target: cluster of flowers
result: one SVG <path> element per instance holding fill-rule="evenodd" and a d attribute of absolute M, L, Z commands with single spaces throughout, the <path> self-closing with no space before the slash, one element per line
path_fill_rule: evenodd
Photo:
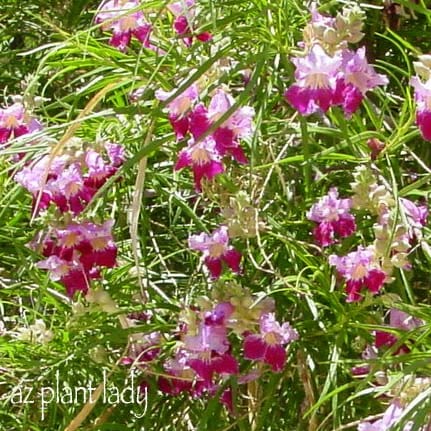
<path fill-rule="evenodd" d="M 116 263 L 117 250 L 113 240 L 111 232 L 113 221 L 97 224 L 85 220 L 80 222 L 75 218 L 80 214 L 106 180 L 117 172 L 124 160 L 124 150 L 120 145 L 107 143 L 98 151 L 91 148 L 82 151 L 82 140 L 74 139 L 68 142 L 68 147 L 61 155 L 53 157 L 47 154 L 34 161 L 26 161 L 23 168 L 13 178 L 33 195 L 34 204 L 38 203 L 37 211 L 47 210 L 52 202 L 58 210 L 55 225 L 50 227 L 47 234 L 40 234 L 30 245 L 34 250 L 41 251 L 46 259 L 38 263 L 38 267 L 49 270 L 51 279 L 60 282 L 64 285 L 69 296 L 73 297 L 78 290 L 87 293 L 91 279 L 100 278 L 100 268 L 105 267 L 112 268 Z M 29 115 L 22 103 L 16 103 L 11 106 L 0 109 L 0 128 L 1 144 L 6 145 L 11 139 L 30 134 L 41 129 L 40 123 Z"/>
<path fill-rule="evenodd" d="M 42 245 L 42 254 L 47 258 L 38 263 L 37 267 L 49 270 L 51 280 L 61 282 L 66 288 L 67 293 L 71 298 L 78 290 L 86 294 L 90 286 L 90 279 L 97 279 L 101 277 L 100 269 L 104 267 L 109 268 L 116 266 L 117 250 L 111 232 L 114 221 L 109 220 L 102 224 L 97 224 L 86 221 L 79 223 L 71 223 L 62 228 L 53 228 L 43 240 Z"/>
<path fill-rule="evenodd" d="M 318 112 L 327 112 L 330 107 L 341 106 L 346 116 L 351 116 L 359 107 L 367 92 L 378 86 L 387 84 L 388 80 L 386 76 L 376 73 L 373 67 L 368 64 L 364 47 L 352 52 L 348 47 L 348 43 L 358 43 L 363 37 L 361 30 L 363 23 L 364 15 L 358 6 L 345 9 L 334 18 L 319 14 L 314 7 L 311 12 L 311 22 L 304 28 L 304 41 L 301 45 L 305 51 L 301 56 L 291 59 L 296 68 L 295 75 L 296 82 L 289 87 L 285 93 L 286 100 L 302 115 L 308 115 Z"/>
<path fill-rule="evenodd" d="M 100 24 L 102 30 L 106 31 L 110 30 L 113 33 L 108 43 L 124 52 L 130 44 L 133 36 L 146 48 L 152 49 L 159 53 L 163 53 L 161 49 L 155 47 L 151 42 L 150 38 L 152 31 L 152 26 L 147 20 L 141 8 L 141 0 L 105 0 L 100 5 L 95 20 L 96 24 Z M 193 42 L 193 36 L 205 43 L 213 38 L 209 32 L 202 32 L 195 34 L 195 27 L 196 7 L 195 0 L 181 0 L 167 5 L 168 9 L 175 17 L 173 25 L 174 30 L 182 39 L 187 47 L 191 46 Z"/>
<path fill-rule="evenodd" d="M 181 323 L 176 334 L 177 344 L 172 358 L 163 364 L 167 375 L 158 379 L 160 391 L 173 395 L 185 392 L 197 397 L 205 393 L 213 396 L 224 384 L 225 377 L 234 374 L 238 376 L 238 382 L 242 384 L 258 378 L 262 372 L 262 366 L 244 373 L 240 373 L 240 360 L 234 353 L 230 338 L 241 338 L 243 358 L 268 364 L 273 372 L 282 371 L 286 361 L 286 345 L 298 338 L 297 332 L 287 323 L 280 324 L 275 320 L 275 303 L 268 298 L 258 302 L 249 291 L 243 289 L 233 282 L 223 289 L 213 288 L 213 300 L 202 299 L 198 307 L 186 309 L 179 319 Z M 163 90 L 156 91 L 156 97 L 165 103 L 169 120 L 178 142 L 187 138 L 187 147 L 181 150 L 175 165 L 175 171 L 189 166 L 193 171 L 195 191 L 202 192 L 202 180 L 210 181 L 217 175 L 225 171 L 224 158 L 229 157 L 242 164 L 249 162 L 240 144 L 241 139 L 249 137 L 253 131 L 254 108 L 247 106 L 234 109 L 235 101 L 226 90 L 219 88 L 213 93 L 208 107 L 199 101 L 200 91 L 198 84 L 193 84 L 178 95 L 178 90 L 167 92 Z M 256 210 L 248 204 L 247 197 L 242 196 L 234 205 L 231 201 L 222 212 L 227 222 L 208 234 L 204 232 L 189 237 L 188 244 L 191 250 L 199 251 L 213 281 L 220 279 L 225 265 L 235 273 L 241 273 L 241 253 L 229 243 L 233 237 L 254 237 L 259 226 Z M 219 400 L 232 410 L 232 390 L 227 386 Z M 155 352 L 158 348 L 151 343 L 147 334 L 144 338 L 143 352 Z M 181 24 L 185 19 L 176 19 L 175 26 Z M 230 116 L 220 123 L 220 119 L 229 112 Z M 154 333 L 154 339 L 161 340 Z M 142 361 L 147 362 L 145 354 Z"/>
<path fill-rule="evenodd" d="M 254 116 L 254 108 L 247 106 L 238 109 L 212 133 L 208 134 L 209 129 L 229 110 L 233 107 L 235 102 L 231 95 L 220 89 L 216 91 L 211 100 L 208 109 L 201 103 L 196 103 L 199 96 L 198 84 L 194 84 L 167 104 L 169 119 L 178 140 L 184 139 L 189 132 L 191 136 L 188 142 L 188 146 L 180 152 L 175 167 L 176 171 L 190 166 L 193 172 L 196 191 L 202 191 L 201 182 L 203 178 L 210 180 L 225 170 L 223 160 L 224 156 L 230 156 L 240 163 L 247 163 L 247 159 L 240 145 L 239 140 L 250 136 L 252 132 L 252 120 Z M 158 89 L 155 96 L 160 100 L 165 101 L 170 99 L 177 91 L 166 92 Z"/>
<path fill-rule="evenodd" d="M 259 378 L 265 368 L 261 366 L 250 369 L 241 374 L 239 360 L 234 354 L 229 338 L 240 337 L 242 344 L 242 355 L 244 359 L 268 365 L 273 372 L 279 372 L 284 368 L 286 361 L 286 346 L 298 338 L 297 332 L 287 323 L 280 324 L 276 321 L 274 313 L 275 302 L 270 298 L 264 298 L 260 300 L 234 282 L 226 285 L 220 284 L 213 290 L 211 299 L 204 297 L 198 299 L 199 306 L 186 308 L 180 315 L 180 324 L 175 334 L 176 342 L 174 356 L 166 361 L 164 365 L 166 375 L 158 379 L 159 390 L 170 395 L 178 395 L 185 392 L 195 396 L 200 396 L 204 394 L 214 395 L 229 375 L 237 375 L 240 385 Z M 158 356 L 161 337 L 160 332 L 138 337 L 140 343 L 132 349 L 125 363 L 129 365 L 132 361 L 145 367 L 148 362 L 153 360 Z M 232 410 L 231 388 L 226 388 L 220 400 Z"/>
<path fill-rule="evenodd" d="M 378 293 L 385 282 L 391 281 L 390 276 L 394 267 L 409 269 L 410 265 L 407 259 L 413 241 L 421 236 L 421 231 L 426 222 L 428 213 L 427 206 L 417 205 L 405 198 L 399 198 L 398 204 L 384 185 L 379 185 L 373 172 L 364 166 L 360 166 L 355 172 L 354 177 L 355 181 L 351 184 L 354 195 L 352 199 L 339 199 L 337 189 L 333 188 L 311 208 L 307 215 L 308 219 L 318 223 L 313 232 L 317 243 L 323 247 L 331 245 L 337 242 L 336 236 L 342 238 L 349 236 L 355 232 L 356 224 L 354 216 L 350 212 L 351 208 L 368 211 L 377 218 L 374 228 L 375 240 L 373 244 L 367 247 L 359 246 L 356 250 L 344 256 L 331 255 L 328 262 L 337 269 L 338 274 L 346 280 L 347 302 L 359 301 L 362 297 L 361 290 L 366 287 L 372 294 Z"/>
<path fill-rule="evenodd" d="M 34 202 L 38 202 L 38 210 L 47 209 L 52 202 L 62 213 L 71 211 L 74 215 L 80 214 L 94 196 L 100 187 L 112 176 L 117 172 L 118 168 L 124 161 L 124 148 L 117 144 L 107 143 L 98 151 L 92 148 L 82 151 L 82 142 L 77 139 L 69 143 L 70 150 L 53 158 L 49 155 L 45 155 L 32 164 L 26 166 L 16 174 L 15 180 L 30 192 L 33 196 Z"/>
<path fill-rule="evenodd" d="M 367 365 L 352 368 L 352 373 L 360 377 L 365 376 L 372 370 L 368 362 L 374 360 L 374 369 L 375 383 L 377 390 L 381 390 L 382 385 L 386 385 L 391 388 L 389 396 L 393 398 L 382 418 L 373 422 L 364 421 L 359 424 L 358 431 L 385 431 L 396 427 L 399 423 L 405 411 L 405 406 L 415 399 L 418 395 L 431 387 L 431 382 L 428 377 L 422 378 L 407 376 L 403 379 L 393 384 L 390 380 L 392 375 L 385 370 L 376 370 L 376 366 L 380 363 L 376 360 L 380 351 L 390 349 L 393 355 L 405 354 L 410 352 L 405 333 L 409 331 L 415 330 L 425 324 L 421 319 L 415 318 L 406 313 L 396 309 L 389 310 L 389 325 L 386 325 L 389 331 L 383 330 L 374 331 L 373 335 L 375 340 L 372 345 L 367 345 L 362 354 L 362 358 L 367 361 Z M 404 431 L 410 431 L 413 426 L 413 421 L 408 421 L 401 429 Z M 402 341 L 398 338 L 398 334 L 402 335 Z M 420 430 L 425 429 L 421 426 Z M 397 335 L 394 335 L 395 330 Z"/>

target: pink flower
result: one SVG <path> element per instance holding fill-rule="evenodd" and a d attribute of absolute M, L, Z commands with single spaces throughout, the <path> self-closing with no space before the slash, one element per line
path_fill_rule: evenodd
<path fill-rule="evenodd" d="M 417 75 L 411 79 L 411 84 L 415 90 L 415 97 L 417 109 L 416 112 L 416 122 L 419 128 L 423 138 L 428 141 L 431 141 L 431 77 L 424 84 Z"/>
<path fill-rule="evenodd" d="M 273 313 L 262 314 L 260 321 L 260 334 L 250 334 L 245 337 L 244 342 L 244 357 L 247 359 L 262 361 L 270 365 L 273 371 L 277 372 L 282 370 L 286 361 L 286 352 L 284 346 L 292 341 L 298 339 L 298 333 L 286 322 L 281 325 L 276 321 Z"/>
<path fill-rule="evenodd" d="M 192 84 L 192 85 L 166 105 L 169 113 L 169 120 L 178 140 L 183 139 L 186 135 L 189 129 L 189 122 L 188 113 L 199 96 L 199 90 L 197 84 Z M 172 97 L 178 90 L 173 90 L 169 92 L 160 89 L 155 92 L 156 99 L 164 101 Z"/>
<path fill-rule="evenodd" d="M 387 431 L 393 428 L 399 421 L 403 413 L 403 409 L 400 404 L 398 400 L 394 399 L 385 412 L 382 419 L 377 420 L 372 423 L 368 422 L 361 422 L 358 427 L 358 431 Z M 410 431 L 412 427 L 412 423 L 408 422 L 402 429 L 404 431 Z"/>
<path fill-rule="evenodd" d="M 412 228 L 421 229 L 426 225 L 428 216 L 428 207 L 425 205 L 417 205 L 413 202 L 408 199 L 404 198 L 400 198 L 400 202 L 405 213 L 407 217 L 409 223 Z"/>
<path fill-rule="evenodd" d="M 235 374 L 239 372 L 237 360 L 229 353 L 230 344 L 227 338 L 227 332 L 226 321 L 232 315 L 234 308 L 229 302 L 219 304 L 211 311 L 204 313 L 196 335 L 191 335 L 186 333 L 183 339 L 184 349 L 190 353 L 187 363 L 194 370 L 196 374 L 203 382 L 203 388 L 208 389 L 212 388 L 214 374 Z"/>
<path fill-rule="evenodd" d="M 40 130 L 42 127 L 40 123 L 26 113 L 24 106 L 20 103 L 15 103 L 7 108 L 0 108 L 0 144 L 5 144 L 9 139 L 14 138 Z"/>
<path fill-rule="evenodd" d="M 396 309 L 390 309 L 390 320 L 389 327 L 405 331 L 409 331 L 423 325 L 425 323 L 421 320 L 413 317 L 406 313 Z M 379 330 L 374 332 L 375 338 L 375 346 L 379 349 L 384 346 L 391 347 L 397 343 L 398 339 L 395 335 L 389 332 Z M 411 350 L 403 343 L 394 354 L 407 353 Z"/>
<path fill-rule="evenodd" d="M 200 323 L 197 335 L 190 335 L 186 334 L 183 339 L 185 348 L 189 351 L 194 352 L 200 352 L 213 351 L 219 354 L 223 354 L 227 352 L 229 348 L 229 343 L 227 339 L 227 334 L 226 321 L 233 312 L 233 306 L 229 303 L 222 303 L 217 305 L 213 311 L 204 313 L 204 320 Z"/>
<path fill-rule="evenodd" d="M 208 112 L 206 108 L 203 104 L 198 104 L 193 110 L 190 114 L 189 118 L 190 122 L 190 132 L 195 140 L 197 140 L 210 128 L 211 122 L 208 116 Z"/>
<path fill-rule="evenodd" d="M 165 362 L 164 366 L 166 373 L 172 378 L 162 377 L 158 378 L 158 388 L 164 393 L 171 395 L 177 395 L 183 392 L 192 392 L 194 377 L 194 372 L 188 364 L 189 354 L 183 350 L 179 350 L 176 355 L 176 357 Z"/>
<path fill-rule="evenodd" d="M 55 255 L 51 256 L 44 260 L 37 263 L 37 268 L 46 269 L 50 272 L 50 279 L 54 281 L 60 281 L 65 287 L 69 297 L 73 297 L 78 290 L 85 294 L 88 290 L 89 286 L 89 276 L 85 273 L 84 269 L 78 260 L 76 254 L 74 253 L 72 258 L 68 260 L 63 259 Z"/>
<path fill-rule="evenodd" d="M 168 9 L 172 12 L 175 17 L 175 20 L 173 25 L 174 29 L 178 35 L 183 36 L 183 41 L 188 48 L 192 45 L 193 41 L 194 26 L 193 23 L 194 22 L 196 13 L 195 8 L 195 0 L 181 0 L 176 2 L 175 2 L 168 5 Z M 212 39 L 212 35 L 207 32 L 203 32 L 196 35 L 196 38 L 202 42 L 206 42 Z"/>
<path fill-rule="evenodd" d="M 34 203 L 38 199 L 40 192 L 42 197 L 39 204 L 39 209 L 47 209 L 52 202 L 62 212 L 70 211 L 76 215 L 82 212 L 98 190 L 106 181 L 110 177 L 116 173 L 119 166 L 124 160 L 124 154 L 116 144 L 111 144 L 107 147 L 108 157 L 112 160 L 106 164 L 101 154 L 91 149 L 79 157 L 61 156 L 56 157 L 51 161 L 49 156 L 44 156 L 32 165 L 26 166 L 15 175 L 15 180 L 29 191 L 34 196 Z"/>
<path fill-rule="evenodd" d="M 367 288 L 372 294 L 377 294 L 382 287 L 386 279 L 386 274 L 380 267 L 372 247 L 365 248 L 360 246 L 356 251 L 352 252 L 345 256 L 341 257 L 332 254 L 329 258 L 330 265 L 335 266 L 338 272 L 346 281 L 347 302 L 361 301 L 362 296 L 360 292 L 363 288 Z"/>
<path fill-rule="evenodd" d="M 212 393 L 217 386 L 214 381 L 216 374 L 220 376 L 239 373 L 238 361 L 229 353 L 230 347 L 227 337 L 226 321 L 233 312 L 233 306 L 229 303 L 220 303 L 212 310 L 197 316 L 199 320 L 198 327 L 193 329 L 193 333 L 188 333 L 188 325 L 184 326 L 186 332 L 183 337 L 183 345 L 177 353 L 176 358 L 167 362 L 164 367 L 173 377 L 170 383 L 166 380 L 159 381 L 160 389 L 164 392 L 176 394 L 186 390 L 198 395 L 205 391 Z M 180 377 L 187 377 L 194 382 L 193 386 L 189 385 L 184 386 L 178 379 Z"/>
<path fill-rule="evenodd" d="M 213 386 L 213 378 L 215 374 L 224 375 L 230 375 L 237 374 L 239 371 L 238 362 L 231 354 L 227 352 L 223 354 L 212 353 L 210 357 L 193 358 L 188 361 L 188 363 L 195 372 L 198 377 L 203 380 L 203 389 L 211 389 Z"/>
<path fill-rule="evenodd" d="M 210 136 L 199 142 L 195 143 L 194 139 L 190 139 L 187 147 L 180 152 L 175 166 L 175 170 L 179 170 L 187 167 L 191 167 L 194 175 L 195 190 L 200 193 L 201 189 L 201 182 L 203 178 L 210 180 L 214 178 L 217 175 L 224 172 L 224 167 L 219 154 L 216 149 L 216 143 Z"/>
<path fill-rule="evenodd" d="M 332 57 L 328 55 L 320 45 L 314 44 L 307 56 L 291 59 L 296 67 L 295 75 L 296 83 L 289 87 L 285 94 L 287 101 L 299 112 L 303 115 L 308 115 L 320 111 L 326 112 L 332 106 L 337 84 L 337 76 L 342 64 L 342 58 L 338 53 Z"/>
<path fill-rule="evenodd" d="M 96 16 L 95 23 L 102 24 L 101 28 L 105 31 L 109 29 L 113 31 L 113 33 L 109 43 L 123 52 L 129 46 L 132 36 L 136 37 L 145 47 L 150 48 L 151 46 L 149 38 L 152 28 L 150 24 L 146 22 L 142 11 L 136 10 L 128 14 L 126 12 L 137 8 L 141 3 L 137 0 L 109 0 L 102 3 Z"/>
<path fill-rule="evenodd" d="M 108 220 L 102 225 L 86 222 L 79 224 L 70 224 L 63 229 L 54 229 L 49 237 L 44 239 L 43 248 L 43 255 L 47 258 L 37 264 L 39 268 L 50 270 L 50 278 L 55 281 L 59 281 L 65 286 L 69 296 L 73 297 L 76 291 L 82 291 L 86 294 L 91 279 L 100 278 L 100 268 L 104 267 L 111 268 L 116 266 L 117 248 L 113 240 L 111 231 L 114 221 Z"/>
<path fill-rule="evenodd" d="M 126 158 L 124 147 L 121 145 L 109 142 L 104 144 L 104 146 L 112 166 L 117 167 L 121 166 L 124 162 Z"/>
<path fill-rule="evenodd" d="M 252 132 L 252 122 L 255 112 L 252 107 L 247 106 L 237 109 L 214 133 L 214 138 L 217 144 L 217 148 L 221 155 L 229 154 L 240 163 L 247 163 L 247 159 L 242 149 L 239 145 L 239 139 L 251 136 Z M 219 89 L 212 98 L 208 110 L 208 117 L 211 122 L 215 122 L 226 112 L 233 106 L 235 102 L 232 96 Z"/>
<path fill-rule="evenodd" d="M 334 99 L 334 103 L 342 106 L 346 115 L 349 116 L 355 112 L 359 107 L 367 91 L 371 90 L 378 86 L 388 84 L 388 79 L 385 75 L 377 74 L 372 66 L 368 62 L 365 53 L 365 48 L 363 47 L 354 52 L 349 50 L 342 50 L 342 61 L 343 59 L 342 69 L 338 76 L 336 92 Z"/>
<path fill-rule="evenodd" d="M 296 58 L 292 60 L 296 67 L 296 82 L 286 91 L 285 96 L 289 103 L 303 115 L 308 115 L 320 111 L 326 112 L 332 106 L 341 105 L 347 117 L 357 110 L 367 92 L 377 86 L 387 84 L 388 80 L 385 75 L 377 74 L 372 66 L 368 64 L 365 54 L 365 48 L 361 48 L 354 52 L 346 49 L 337 51 L 331 58 L 320 45 L 315 43 L 305 57 Z"/>
<path fill-rule="evenodd" d="M 193 250 L 201 251 L 203 253 L 204 261 L 210 272 L 212 278 L 216 279 L 220 277 L 222 270 L 223 262 L 230 267 L 233 272 L 240 273 L 240 266 L 241 254 L 231 246 L 229 244 L 228 228 L 226 226 L 222 226 L 211 233 L 210 235 L 203 233 L 197 235 L 193 235 L 188 239 L 189 247 Z"/>
<path fill-rule="evenodd" d="M 389 326 L 391 327 L 400 329 L 405 331 L 409 331 L 424 325 L 424 322 L 420 319 L 412 316 L 400 310 L 394 308 L 390 310 L 390 321 Z"/>
<path fill-rule="evenodd" d="M 329 190 L 328 194 L 320 199 L 310 210 L 307 214 L 308 219 L 319 224 L 313 231 L 313 235 L 320 246 L 325 247 L 330 245 L 336 243 L 335 235 L 342 237 L 348 237 L 356 230 L 355 219 L 350 213 L 352 203 L 351 199 L 338 199 L 338 190 L 334 187 Z"/>

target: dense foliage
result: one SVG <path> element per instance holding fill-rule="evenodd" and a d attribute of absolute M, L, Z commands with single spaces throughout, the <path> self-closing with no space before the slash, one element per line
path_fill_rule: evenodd
<path fill-rule="evenodd" d="M 1 3 L 0 34 L 3 94 L 0 115 L 1 204 L 0 209 L 0 430 L 336 430 L 429 430 L 431 406 L 429 276 L 431 233 L 427 223 L 431 173 L 431 39 L 431 10 L 425 0 L 352 2 L 322 1 L 318 5 L 298 0 L 104 1 L 77 0 L 34 2 L 10 1 Z"/>

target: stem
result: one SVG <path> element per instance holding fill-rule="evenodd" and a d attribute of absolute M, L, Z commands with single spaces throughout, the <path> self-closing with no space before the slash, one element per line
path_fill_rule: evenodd
<path fill-rule="evenodd" d="M 300 123 L 302 142 L 302 147 L 304 162 L 304 167 L 303 171 L 305 186 L 306 196 L 310 190 L 311 178 L 311 174 L 310 153 L 309 138 L 307 121 L 304 117 L 300 116 Z"/>

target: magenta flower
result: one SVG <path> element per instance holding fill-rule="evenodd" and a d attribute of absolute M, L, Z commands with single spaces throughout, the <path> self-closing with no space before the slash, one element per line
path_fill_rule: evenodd
<path fill-rule="evenodd" d="M 355 52 L 348 50 L 342 51 L 342 70 L 338 76 L 336 92 L 334 99 L 334 104 L 339 104 L 343 107 L 345 114 L 349 116 L 355 112 L 359 107 L 367 91 L 371 90 L 378 86 L 388 84 L 388 79 L 385 75 L 377 74 L 372 66 L 368 62 L 365 53 L 365 48 L 360 48 Z"/>
<path fill-rule="evenodd" d="M 120 50 L 124 52 L 129 45 L 133 36 L 141 42 L 145 47 L 150 48 L 151 46 L 149 38 L 152 28 L 150 24 L 146 22 L 142 11 L 136 10 L 127 14 L 127 12 L 138 7 L 140 4 L 139 0 L 109 0 L 103 2 L 100 7 L 95 19 L 96 23 L 101 24 L 101 27 L 104 31 L 112 29 L 113 33 L 109 43 Z"/>
<path fill-rule="evenodd" d="M 26 166 L 15 175 L 15 180 L 29 191 L 33 195 L 34 204 L 42 192 L 38 209 L 47 209 L 52 202 L 62 212 L 71 212 L 76 215 L 82 212 L 100 187 L 113 175 L 117 172 L 119 165 L 124 161 L 124 152 L 115 144 L 110 144 L 106 149 L 108 157 L 111 161 L 107 164 L 101 154 L 91 149 L 75 158 L 67 156 L 57 156 L 50 162 L 50 156 L 44 156 L 32 165 Z"/>
<path fill-rule="evenodd" d="M 352 203 L 351 199 L 338 199 L 338 191 L 335 187 L 330 189 L 327 195 L 323 197 L 315 204 L 311 208 L 307 215 L 308 219 L 319 224 L 314 228 L 313 233 L 315 239 L 320 246 L 325 247 L 330 245 L 336 243 L 335 235 L 343 238 L 349 236 L 356 231 L 356 226 L 354 216 L 350 214 Z"/>
<path fill-rule="evenodd" d="M 189 121 L 188 112 L 192 107 L 193 103 L 199 98 L 199 90 L 197 84 L 193 84 L 173 100 L 167 104 L 167 109 L 169 113 L 169 120 L 178 140 L 183 139 L 189 130 Z M 176 89 L 169 92 L 160 89 L 155 92 L 155 95 L 158 100 L 165 101 L 176 93 Z"/>
<path fill-rule="evenodd" d="M 334 99 L 337 83 L 337 76 L 342 64 L 342 58 L 338 53 L 332 57 L 328 55 L 320 45 L 314 44 L 310 51 L 305 57 L 298 57 L 291 60 L 296 67 L 295 75 L 296 83 L 290 86 L 285 93 L 285 97 L 290 104 L 302 115 L 308 115 L 320 111 L 326 112 L 334 103 Z"/>
<path fill-rule="evenodd" d="M 100 278 L 100 268 L 104 267 L 111 268 L 116 265 L 117 251 L 111 232 L 114 223 L 111 219 L 100 225 L 88 222 L 78 224 L 70 224 L 63 229 L 54 229 L 49 237 L 45 238 L 43 244 L 43 255 L 47 258 L 37 264 L 39 268 L 50 270 L 50 278 L 55 281 L 59 281 L 65 286 L 69 296 L 73 297 L 76 291 L 87 292 L 91 279 Z"/>
<path fill-rule="evenodd" d="M 217 305 L 213 311 L 204 313 L 204 320 L 200 323 L 197 335 L 190 335 L 186 334 L 183 339 L 185 348 L 189 351 L 194 352 L 200 352 L 213 351 L 219 354 L 223 354 L 227 352 L 229 348 L 229 344 L 227 336 L 226 320 L 230 317 L 234 310 L 234 307 L 229 303 L 222 303 Z"/>
<path fill-rule="evenodd" d="M 212 310 L 199 315 L 198 326 L 190 331 L 188 325 L 184 326 L 185 333 L 182 338 L 183 345 L 177 353 L 176 358 L 167 362 L 164 367 L 173 377 L 170 382 L 166 379 L 159 381 L 159 387 L 164 392 L 176 394 L 186 390 L 198 395 L 205 391 L 212 393 L 217 387 L 214 379 L 216 375 L 220 376 L 239 373 L 238 361 L 229 353 L 230 345 L 227 338 L 226 320 L 232 315 L 234 308 L 229 302 L 219 304 Z M 184 386 L 177 377 L 188 377 L 194 384 Z"/>
<path fill-rule="evenodd" d="M 214 132 L 214 138 L 217 144 L 217 148 L 222 156 L 229 154 L 240 163 L 247 163 L 247 159 L 237 140 L 251 136 L 253 129 L 252 122 L 255 112 L 252 107 L 246 106 L 238 109 Z M 215 122 L 227 111 L 233 106 L 235 102 L 232 96 L 219 89 L 212 98 L 208 110 L 208 117 L 211 122 Z"/>
<path fill-rule="evenodd" d="M 364 248 L 360 246 L 356 251 L 352 252 L 345 256 L 341 257 L 332 254 L 329 258 L 330 265 L 335 266 L 338 272 L 346 281 L 347 302 L 361 301 L 362 296 L 360 292 L 364 288 L 368 289 L 373 294 L 377 294 L 382 287 L 386 279 L 386 273 L 381 269 L 374 252 L 373 247 Z"/>
<path fill-rule="evenodd" d="M 431 77 L 424 84 L 417 75 L 411 79 L 411 85 L 415 88 L 416 112 L 416 123 L 418 126 L 422 136 L 426 141 L 431 141 Z"/>
<path fill-rule="evenodd" d="M 214 178 L 217 175 L 224 172 L 224 167 L 219 154 L 216 149 L 216 144 L 212 137 L 208 137 L 196 143 L 193 138 L 188 141 L 188 146 L 180 152 L 175 166 L 175 170 L 180 170 L 186 167 L 191 167 L 194 177 L 195 190 L 198 192 L 202 191 L 201 182 L 203 178 L 210 180 Z"/>
<path fill-rule="evenodd" d="M 200 137 L 210 128 L 211 124 L 206 107 L 202 104 L 198 104 L 192 111 L 189 116 L 190 124 L 190 132 L 195 140 L 199 140 Z M 211 137 L 214 139 L 214 136 Z"/>
<path fill-rule="evenodd" d="M 390 319 L 389 326 L 391 327 L 400 329 L 405 331 L 409 331 L 424 325 L 424 321 L 418 318 L 416 318 L 400 310 L 394 308 L 390 310 Z"/>
<path fill-rule="evenodd" d="M 171 378 L 163 377 L 158 378 L 158 388 L 164 393 L 171 395 L 177 395 L 183 392 L 192 393 L 194 377 L 195 374 L 188 363 L 189 355 L 185 350 L 179 350 L 174 358 L 167 360 L 164 365 L 164 369 Z"/>
<path fill-rule="evenodd" d="M 188 243 L 190 248 L 193 250 L 201 251 L 203 254 L 205 264 L 209 270 L 212 278 L 215 279 L 219 278 L 222 272 L 223 262 L 234 272 L 239 273 L 240 269 L 241 254 L 231 246 L 229 244 L 228 228 L 226 226 L 222 226 L 210 234 L 202 233 L 198 235 L 192 235 L 189 239 Z"/>
<path fill-rule="evenodd" d="M 424 323 L 421 319 L 415 318 L 404 312 L 400 310 L 394 309 L 390 309 L 390 318 L 389 327 L 402 330 L 403 331 L 409 331 L 423 325 Z M 375 347 L 379 349 L 384 346 L 391 347 L 397 343 L 398 339 L 393 333 L 385 331 L 379 330 L 374 332 L 375 340 Z M 398 354 L 407 353 L 411 350 L 403 343 L 394 354 L 396 355 Z"/>
<path fill-rule="evenodd" d="M 298 339 L 298 333 L 286 322 L 281 325 L 276 321 L 273 313 L 262 314 L 260 321 L 260 334 L 250 334 L 245 337 L 244 342 L 244 357 L 248 359 L 261 361 L 271 366 L 272 370 L 276 372 L 280 371 L 284 368 L 286 360 L 286 353 L 284 345 Z"/>
<path fill-rule="evenodd" d="M 239 373 L 239 368 L 237 360 L 229 353 L 219 354 L 212 352 L 209 357 L 202 357 L 189 359 L 188 363 L 195 372 L 197 376 L 201 379 L 203 384 L 200 388 L 210 390 L 214 385 L 213 380 L 214 374 L 223 375 L 231 375 Z"/>
<path fill-rule="evenodd" d="M 193 44 L 194 27 L 193 22 L 194 22 L 196 13 L 195 6 L 195 0 L 181 0 L 170 4 L 169 3 L 168 8 L 176 18 L 173 25 L 174 29 L 178 35 L 183 37 L 183 41 L 188 48 Z M 212 39 L 212 35 L 206 31 L 195 35 L 197 39 L 203 42 L 206 42 Z"/>
<path fill-rule="evenodd" d="M 90 286 L 90 275 L 86 273 L 84 269 L 77 258 L 77 254 L 73 252 L 71 260 L 62 259 L 55 255 L 51 256 L 44 260 L 37 263 L 37 267 L 48 270 L 50 274 L 50 279 L 54 281 L 58 281 L 65 286 L 68 296 L 72 298 L 78 290 L 86 294 Z"/>
<path fill-rule="evenodd" d="M 186 334 L 183 339 L 185 349 L 191 354 L 187 363 L 195 372 L 198 378 L 202 380 L 202 389 L 210 389 L 214 386 L 213 379 L 214 374 L 224 375 L 225 374 L 234 374 L 238 373 L 239 369 L 237 361 L 229 352 L 230 348 L 230 344 L 227 338 L 227 331 L 226 322 L 233 313 L 234 308 L 229 302 L 218 304 L 213 310 L 203 314 L 203 318 L 199 325 L 197 335 L 192 335 Z"/>
<path fill-rule="evenodd" d="M 26 113 L 24 106 L 20 103 L 15 103 L 7 108 L 0 108 L 0 144 L 5 144 L 9 139 L 14 138 L 40 130 L 42 127 L 40 123 Z"/>

